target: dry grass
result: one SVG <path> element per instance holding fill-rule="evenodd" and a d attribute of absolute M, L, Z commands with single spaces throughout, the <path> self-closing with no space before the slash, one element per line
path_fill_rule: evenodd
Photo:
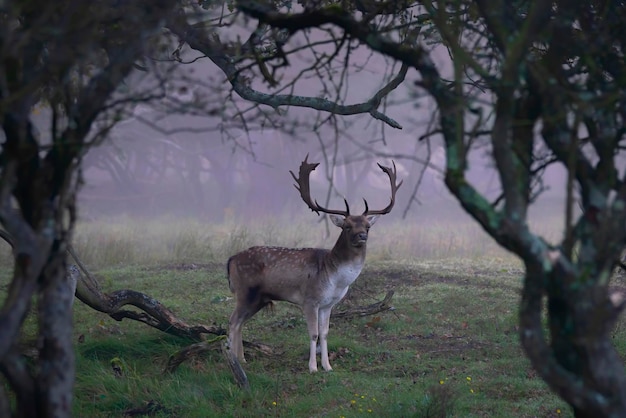
<path fill-rule="evenodd" d="M 328 230 L 324 224 L 316 221 L 291 221 L 284 225 L 279 221 L 245 224 L 232 221 L 221 224 L 207 224 L 194 219 L 164 218 L 141 220 L 122 217 L 78 223 L 73 242 L 75 248 L 86 263 L 94 268 L 139 264 L 150 264 L 167 262 L 198 261 L 217 263 L 224 262 L 231 255 L 252 245 L 274 245 L 290 247 L 304 247 L 309 246 L 331 248 L 340 232 L 332 224 Z M 390 260 L 495 257 L 504 257 L 508 254 L 503 250 L 474 223 L 463 221 L 438 221 L 407 224 L 401 221 L 391 221 L 381 220 L 371 229 L 368 247 L 368 260 L 372 262 Z M 546 223 L 542 228 L 550 228 Z"/>

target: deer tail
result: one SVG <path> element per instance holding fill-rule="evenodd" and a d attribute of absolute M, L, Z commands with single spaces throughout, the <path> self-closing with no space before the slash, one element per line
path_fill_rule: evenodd
<path fill-rule="evenodd" d="M 235 293 L 235 292 L 232 281 L 231 280 L 231 274 L 233 274 L 231 264 L 232 260 L 233 262 L 233 257 L 230 257 L 227 262 L 227 264 L 226 269 L 228 282 L 231 293 Z"/>

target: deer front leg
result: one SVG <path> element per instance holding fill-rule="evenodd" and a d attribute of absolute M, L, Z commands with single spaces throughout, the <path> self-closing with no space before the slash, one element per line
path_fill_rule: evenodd
<path fill-rule="evenodd" d="M 318 371 L 317 364 L 316 356 L 316 352 L 318 336 L 318 318 L 319 308 L 316 306 L 305 306 L 304 309 L 305 318 L 307 323 L 308 332 L 310 337 L 310 339 L 309 371 L 313 373 Z"/>
<path fill-rule="evenodd" d="M 321 353 L 321 364 L 324 370 L 329 371 L 333 371 L 329 361 L 327 342 L 327 338 L 329 330 L 329 322 L 330 318 L 331 308 L 325 309 L 319 309 L 319 334 Z"/>

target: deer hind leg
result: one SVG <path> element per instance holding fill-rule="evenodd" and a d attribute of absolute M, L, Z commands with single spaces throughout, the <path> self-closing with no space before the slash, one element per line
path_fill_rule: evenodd
<path fill-rule="evenodd" d="M 318 371 L 317 365 L 316 352 L 318 338 L 318 334 L 319 330 L 318 323 L 319 323 L 318 318 L 319 308 L 316 306 L 306 306 L 302 309 L 304 310 L 305 318 L 307 323 L 307 327 L 310 338 L 309 368 L 309 372 L 313 373 Z"/>
<path fill-rule="evenodd" d="M 232 314 L 229 321 L 229 335 L 230 349 L 233 354 L 237 357 L 240 362 L 245 362 L 244 352 L 243 352 L 242 329 L 243 324 L 245 321 L 245 314 L 244 316 L 238 307 Z"/>
<path fill-rule="evenodd" d="M 230 349 L 233 354 L 238 358 L 240 362 L 245 362 L 244 350 L 243 349 L 242 330 L 243 324 L 261 309 L 265 305 L 259 301 L 254 301 L 251 305 L 248 300 L 240 300 L 237 297 L 237 304 L 235 309 L 230 317 L 229 324 L 229 331 Z"/>
<path fill-rule="evenodd" d="M 321 352 L 321 364 L 324 370 L 329 371 L 333 370 L 329 362 L 328 349 L 327 342 L 327 338 L 329 330 L 329 322 L 330 318 L 331 308 L 327 308 L 325 309 L 320 309 L 318 317 L 319 317 L 319 336 Z"/>

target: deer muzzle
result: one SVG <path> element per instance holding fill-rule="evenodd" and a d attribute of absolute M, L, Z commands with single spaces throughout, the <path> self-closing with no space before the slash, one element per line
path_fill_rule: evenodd
<path fill-rule="evenodd" d="M 355 234 L 352 241 L 354 246 L 359 247 L 363 246 L 366 242 L 368 237 L 368 235 L 365 231 L 361 233 Z"/>

